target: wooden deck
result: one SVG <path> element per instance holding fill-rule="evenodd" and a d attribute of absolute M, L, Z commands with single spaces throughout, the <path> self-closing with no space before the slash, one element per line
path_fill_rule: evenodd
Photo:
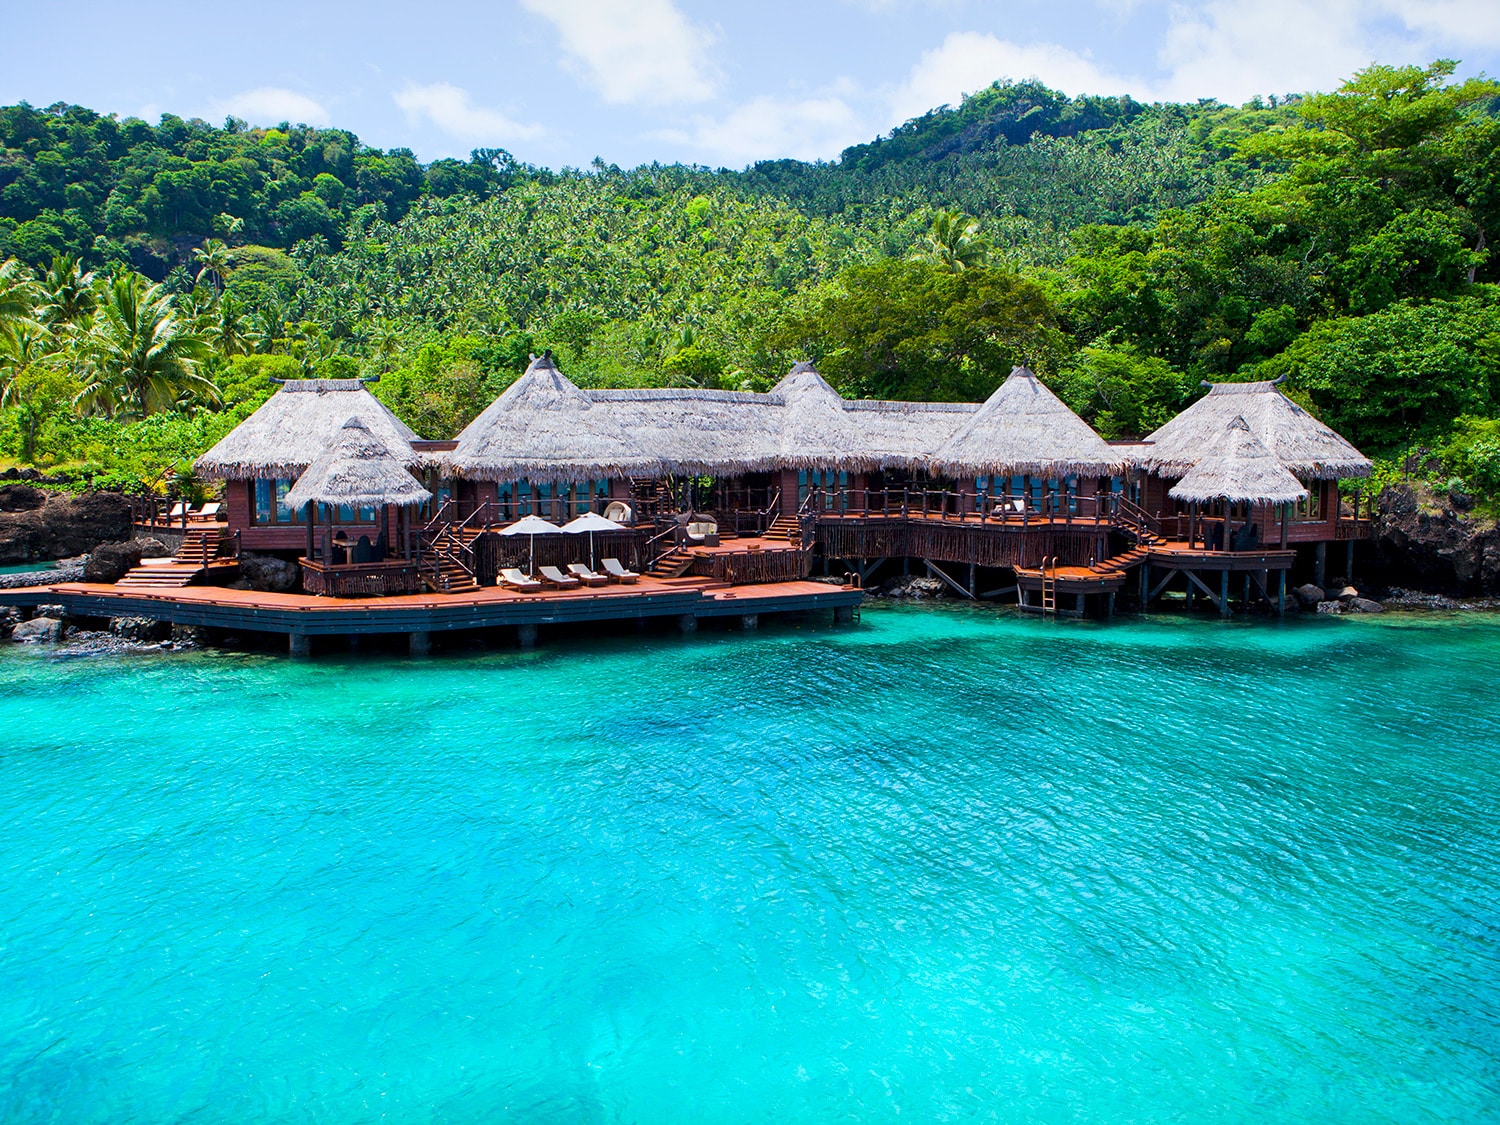
<path fill-rule="evenodd" d="M 421 594 L 374 598 L 332 598 L 301 594 L 283 594 L 201 586 L 163 591 L 124 590 L 108 584 L 73 583 L 0 591 L 0 604 L 34 607 L 40 604 L 60 604 L 74 617 L 142 616 L 190 626 L 308 636 L 447 632 L 455 630 L 661 617 L 702 618 L 829 610 L 847 614 L 862 602 L 861 589 L 804 581 L 733 587 L 700 578 L 655 580 L 644 577 L 636 584 L 528 594 L 492 587 L 461 594 Z"/>

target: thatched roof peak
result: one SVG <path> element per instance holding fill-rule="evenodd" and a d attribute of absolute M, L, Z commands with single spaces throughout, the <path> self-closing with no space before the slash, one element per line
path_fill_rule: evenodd
<path fill-rule="evenodd" d="M 533 359 L 526 372 L 462 431 L 454 450 L 447 457 L 447 463 L 459 476 L 487 480 L 527 479 L 539 482 L 569 481 L 604 476 L 616 477 L 653 474 L 661 470 L 661 461 L 629 436 L 612 410 L 596 407 L 594 400 L 561 372 L 548 354 Z"/>
<path fill-rule="evenodd" d="M 1113 475 L 1123 468 L 1123 458 L 1046 387 L 1027 366 L 1015 366 L 1006 381 L 963 423 L 933 459 L 936 470 L 956 478 L 971 475 L 1027 475 L 1048 477 Z"/>
<path fill-rule="evenodd" d="M 431 499 L 431 493 L 421 487 L 383 439 L 375 434 L 357 417 L 350 417 L 339 430 L 334 439 L 297 480 L 286 496 L 285 503 L 296 510 L 309 502 L 336 505 L 362 506 L 392 504 L 405 507 L 419 505 Z"/>
<path fill-rule="evenodd" d="M 409 465 L 416 460 L 409 443 L 419 437 L 374 396 L 359 379 L 313 379 L 287 381 L 256 411 L 195 462 L 197 472 L 208 479 L 297 478 L 330 443 L 347 420 L 357 417 L 371 433 L 382 439 L 400 461 Z"/>
<path fill-rule="evenodd" d="M 1225 428 L 1237 415 L 1242 417 L 1251 431 L 1291 473 L 1306 480 L 1368 476 L 1373 464 L 1349 442 L 1283 393 L 1276 381 L 1212 384 L 1209 392 L 1145 439 L 1153 444 L 1140 463 L 1149 470 L 1165 476 L 1185 474 L 1214 448 Z"/>
<path fill-rule="evenodd" d="M 1187 473 L 1170 491 L 1169 495 L 1176 499 L 1203 502 L 1221 499 L 1230 501 L 1269 504 L 1291 503 L 1307 497 L 1308 491 L 1277 459 L 1270 449 L 1256 437 L 1243 417 L 1236 415 L 1223 431 L 1215 448 Z"/>
<path fill-rule="evenodd" d="M 816 398 L 843 404 L 843 397 L 819 374 L 811 361 L 803 361 L 794 365 L 788 374 L 773 387 L 769 394 L 787 399 L 802 398 Z"/>

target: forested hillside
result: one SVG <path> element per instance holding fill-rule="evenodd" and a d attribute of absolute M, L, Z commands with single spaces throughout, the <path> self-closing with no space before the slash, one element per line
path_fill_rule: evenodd
<path fill-rule="evenodd" d="M 921 398 L 982 398 L 1018 360 L 1029 362 L 1108 437 L 1149 431 L 1199 393 L 1199 380 L 1287 375 L 1291 391 L 1372 453 L 1398 464 L 1412 447 L 1443 451 L 1440 469 L 1477 494 L 1500 493 L 1500 325 L 1492 242 L 1500 217 L 1500 124 L 1494 83 L 1453 81 L 1450 62 L 1423 68 L 1370 67 L 1337 91 L 1276 105 L 1143 105 L 1126 98 L 1069 98 L 1032 83 L 1001 83 L 822 164 L 772 161 L 740 171 L 658 166 L 545 171 L 493 150 L 422 167 L 407 152 L 370 149 L 345 130 L 119 119 L 71 106 L 0 109 L 0 455 L 150 480 L 184 462 L 270 392 L 264 374 L 382 373 L 378 390 L 420 433 L 450 435 L 516 376 L 529 352 L 550 346 L 580 383 L 768 387 L 796 358 L 811 357 L 846 393 Z"/>

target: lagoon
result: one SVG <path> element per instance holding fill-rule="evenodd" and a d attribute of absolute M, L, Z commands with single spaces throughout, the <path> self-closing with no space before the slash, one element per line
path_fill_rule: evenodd
<path fill-rule="evenodd" d="M 868 608 L 857 628 L 775 625 L 758 633 L 611 639 L 415 660 L 370 657 L 294 663 L 275 656 L 213 653 L 61 660 L 33 647 L 0 654 L 0 1121 L 750 1121 L 1500 1121 L 1500 619 L 1474 615 L 1231 624 L 1169 617 L 1109 624 L 1041 622 L 983 608 Z"/>

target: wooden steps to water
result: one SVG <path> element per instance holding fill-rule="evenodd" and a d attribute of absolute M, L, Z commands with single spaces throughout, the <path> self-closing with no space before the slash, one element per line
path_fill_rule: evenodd
<path fill-rule="evenodd" d="M 693 555 L 685 549 L 677 548 L 658 558 L 647 572 L 648 576 L 657 579 L 682 577 L 692 565 Z"/>
<path fill-rule="evenodd" d="M 800 522 L 794 517 L 778 515 L 764 533 L 761 538 L 765 540 L 776 540 L 788 542 L 796 541 L 801 543 L 801 531 Z"/>
<path fill-rule="evenodd" d="M 187 586 L 210 572 L 237 569 L 238 560 L 225 553 L 232 547 L 233 538 L 225 524 L 188 525 L 181 542 L 171 561 L 136 566 L 114 584 L 120 588 L 139 590 L 179 589 Z"/>

